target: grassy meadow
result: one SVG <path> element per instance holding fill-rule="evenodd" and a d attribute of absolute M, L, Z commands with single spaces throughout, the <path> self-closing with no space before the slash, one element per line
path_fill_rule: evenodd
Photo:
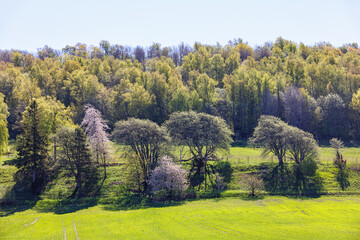
<path fill-rule="evenodd" d="M 263 164 L 276 163 L 276 158 L 271 156 L 261 157 L 261 149 L 242 146 L 233 146 L 228 153 L 223 153 L 222 158 L 230 162 L 234 168 L 234 177 L 227 190 L 211 199 L 202 199 L 215 196 L 200 193 L 197 200 L 160 203 L 148 201 L 127 199 L 120 183 L 126 180 L 126 170 L 123 157 L 123 149 L 113 143 L 114 157 L 111 162 L 119 163 L 108 167 L 108 176 L 98 197 L 68 202 L 61 200 L 70 195 L 75 182 L 68 178 L 59 178 L 49 184 L 39 199 L 29 201 L 27 196 L 9 196 L 21 200 L 17 205 L 0 205 L 0 239 L 359 239 L 360 233 L 360 172 L 352 169 L 349 180 L 352 186 L 342 192 L 335 178 L 336 170 L 332 163 L 334 152 L 328 147 L 320 147 L 318 177 L 323 180 L 323 196 L 315 198 L 301 198 L 269 195 L 265 192 L 256 199 L 249 198 L 245 189 L 239 184 L 242 174 L 260 171 Z M 14 177 L 17 168 L 6 164 L 15 157 L 14 145 L 12 143 L 9 155 L 3 157 L 0 163 L 0 199 L 7 195 L 15 184 Z M 359 168 L 358 156 L 360 156 L 360 148 L 347 148 L 343 154 L 348 163 L 349 168 Z M 179 156 L 181 149 L 173 149 L 173 156 Z"/>
<path fill-rule="evenodd" d="M 40 201 L 31 209 L 14 213 L 7 213 L 5 208 L 1 211 L 0 226 L 0 239 L 359 239 L 360 233 L 360 197 L 324 197 L 313 199 L 294 199 L 283 197 L 266 197 L 265 199 L 247 200 L 236 198 L 214 199 L 180 202 L 176 206 L 150 206 L 139 209 L 118 209 L 116 205 L 107 205 L 85 206 L 81 209 L 75 206 L 68 208 L 64 212 L 43 211 Z"/>

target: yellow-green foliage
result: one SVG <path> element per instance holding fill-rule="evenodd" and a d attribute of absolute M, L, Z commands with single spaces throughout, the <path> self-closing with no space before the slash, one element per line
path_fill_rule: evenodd
<path fill-rule="evenodd" d="M 8 112 L 6 103 L 4 101 L 4 96 L 1 92 L 0 95 L 0 156 L 8 152 L 8 140 L 9 136 L 7 126 L 7 117 L 9 113 Z"/>

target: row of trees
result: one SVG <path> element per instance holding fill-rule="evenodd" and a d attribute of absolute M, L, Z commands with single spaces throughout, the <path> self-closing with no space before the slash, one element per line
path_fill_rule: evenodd
<path fill-rule="evenodd" d="M 278 164 L 266 178 L 268 178 L 269 188 L 274 191 L 285 192 L 293 188 L 296 192 L 313 191 L 315 186 L 311 184 L 311 178 L 315 176 L 318 168 L 317 164 L 318 158 L 318 145 L 312 134 L 295 127 L 289 125 L 276 117 L 264 115 L 260 118 L 252 136 L 248 141 L 253 145 L 262 147 L 264 156 L 272 152 L 278 159 Z M 333 138 L 329 141 L 331 146 L 335 151 L 335 157 L 333 163 L 337 170 L 336 179 L 343 190 L 351 185 L 348 180 L 349 175 L 345 160 L 343 158 L 341 151 L 344 147 L 343 141 Z M 291 165 L 292 169 L 289 169 L 289 164 L 286 163 L 286 159 L 292 161 Z"/>
<path fill-rule="evenodd" d="M 132 118 L 117 122 L 111 136 L 117 143 L 127 146 L 127 156 L 130 178 L 127 179 L 129 187 L 146 194 L 152 193 L 159 198 L 179 198 L 188 186 L 192 189 L 222 189 L 224 183 L 231 181 L 232 169 L 228 162 L 222 162 L 218 155 L 219 151 L 228 151 L 232 142 L 232 132 L 224 119 L 207 114 L 192 112 L 174 112 L 166 122 L 161 126 L 152 121 Z M 24 185 L 28 184 L 34 193 L 40 193 L 49 181 L 57 177 L 72 176 L 76 185 L 71 197 L 79 197 L 95 193 L 100 190 L 107 176 L 106 172 L 107 160 L 112 157 L 109 148 L 109 128 L 103 119 L 100 112 L 90 105 L 84 106 L 85 114 L 80 126 L 75 126 L 69 117 L 70 113 L 56 101 L 50 107 L 44 99 L 39 99 L 31 102 L 22 115 L 17 143 L 18 158 L 14 162 L 19 169 L 17 175 Z M 250 140 L 251 144 L 264 148 L 264 154 L 273 153 L 278 159 L 278 165 L 262 178 L 266 180 L 272 191 L 288 192 L 289 190 L 303 193 L 314 188 L 310 178 L 316 176 L 318 152 L 318 147 L 313 135 L 298 128 L 289 125 L 276 117 L 264 115 L 259 118 L 258 124 Z M 330 142 L 336 152 L 334 164 L 338 170 L 337 180 L 343 190 L 349 186 L 346 162 L 341 155 L 342 142 L 334 138 Z M 170 146 L 180 147 L 180 165 L 175 163 L 172 159 L 165 156 L 171 154 Z M 253 195 L 256 187 L 262 184 L 258 178 L 249 176 L 243 179 L 252 189 Z M 100 182 L 100 166 L 104 167 L 102 184 Z M 291 164 L 285 160 L 290 160 Z"/>
<path fill-rule="evenodd" d="M 328 139 L 335 137 L 346 139 L 359 139 L 360 93 L 360 51 L 356 44 L 350 44 L 337 48 L 325 43 L 307 46 L 279 38 L 274 42 L 254 49 L 239 39 L 224 46 L 213 46 L 196 43 L 192 48 L 182 44 L 175 48 L 163 48 L 157 43 L 146 49 L 139 47 L 132 49 L 102 41 L 99 47 L 88 48 L 84 43 L 66 47 L 60 53 L 48 47 L 41 48 L 36 55 L 16 50 L 9 50 L 0 51 L 0 92 L 4 94 L 4 101 L 7 105 L 9 114 L 7 118 L 11 138 L 17 138 L 21 114 L 34 98 L 50 98 L 61 103 L 72 112 L 73 123 L 80 124 L 85 111 L 83 105 L 90 104 L 100 111 L 108 122 L 109 128 L 113 129 L 117 121 L 131 118 L 148 119 L 160 125 L 166 121 L 172 112 L 192 110 L 222 117 L 234 133 L 235 140 L 250 137 L 260 115 L 273 115 L 294 126 L 311 133 L 318 139 Z"/>
<path fill-rule="evenodd" d="M 19 170 L 17 174 L 18 179 L 22 187 L 27 186 L 31 187 L 32 192 L 37 194 L 41 192 L 48 182 L 59 176 L 63 172 L 67 175 L 71 176 L 75 180 L 76 186 L 71 197 L 81 197 L 85 193 L 93 192 L 99 177 L 99 159 L 101 159 L 104 170 L 104 180 L 106 177 L 106 160 L 109 156 L 107 144 L 109 140 L 106 131 L 108 127 L 102 119 L 101 114 L 91 106 L 85 106 L 86 112 L 82 123 L 82 127 L 74 125 L 70 117 L 71 113 L 60 103 L 49 99 L 34 99 L 23 113 L 19 128 L 19 133 L 16 144 L 17 148 L 18 156 L 14 163 Z"/>
<path fill-rule="evenodd" d="M 33 100 L 23 113 L 17 143 L 18 158 L 14 162 L 19 169 L 17 175 L 23 186 L 29 185 L 34 193 L 40 193 L 48 182 L 58 177 L 72 176 L 76 185 L 71 197 L 79 197 L 89 194 L 93 194 L 101 188 L 102 184 L 98 184 L 100 177 L 99 167 L 103 165 L 103 183 L 106 178 L 106 161 L 110 158 L 108 126 L 102 117 L 100 112 L 90 105 L 85 106 L 85 114 L 80 126 L 74 125 L 70 118 L 65 118 L 71 114 L 64 108 L 56 107 L 57 102 L 52 102 L 51 106 L 43 99 Z M 158 170 L 160 175 L 169 168 L 180 171 L 178 179 L 183 182 L 182 187 L 189 180 L 191 187 L 200 187 L 204 183 L 205 188 L 214 184 L 213 176 L 217 171 L 209 162 L 218 160 L 216 154 L 219 149 L 228 150 L 232 141 L 231 135 L 232 133 L 223 119 L 203 113 L 186 112 L 172 114 L 170 119 L 161 127 L 149 120 L 132 119 L 117 122 L 111 136 L 116 142 L 127 145 L 130 151 L 128 156 L 129 164 L 132 168 L 130 173 L 138 190 L 144 193 L 150 193 L 149 185 L 152 185 L 152 190 L 157 189 L 154 185 L 156 181 L 149 179 L 153 171 L 159 165 L 159 161 L 163 155 L 169 154 L 169 145 L 183 145 L 188 147 L 191 158 L 182 161 L 191 163 L 189 173 L 184 181 L 184 171 L 168 159 L 164 160 Z"/>
<path fill-rule="evenodd" d="M 130 162 L 135 169 L 134 173 L 138 190 L 145 192 L 149 190 L 148 186 L 149 180 L 153 171 L 157 166 L 161 156 L 165 154 L 169 154 L 167 147 L 173 145 L 186 147 L 186 151 L 183 152 L 184 156 L 190 156 L 189 158 L 181 159 L 181 163 L 189 163 L 188 179 L 190 186 L 199 188 L 203 185 L 205 189 L 215 184 L 215 174 L 222 174 L 210 163 L 219 160 L 217 153 L 221 150 L 229 150 L 232 140 L 231 136 L 232 132 L 223 119 L 203 113 L 187 112 L 178 112 L 172 114 L 162 127 L 149 120 L 131 119 L 125 121 L 121 121 L 116 124 L 112 136 L 118 143 L 126 145 L 130 147 L 130 152 L 134 154 L 130 156 Z M 164 164 L 169 166 L 169 163 Z"/>

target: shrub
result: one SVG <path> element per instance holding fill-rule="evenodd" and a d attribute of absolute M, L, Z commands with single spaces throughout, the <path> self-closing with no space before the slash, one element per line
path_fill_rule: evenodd
<path fill-rule="evenodd" d="M 215 169 L 220 176 L 221 176 L 224 183 L 230 183 L 232 179 L 232 175 L 234 170 L 231 165 L 230 162 L 226 161 L 220 161 L 216 163 L 215 168 Z"/>
<path fill-rule="evenodd" d="M 187 174 L 185 170 L 179 165 L 174 163 L 171 158 L 165 156 L 160 160 L 159 164 L 153 171 L 151 175 L 148 183 L 154 198 L 154 199 L 159 200 L 177 199 L 181 199 L 187 186 L 187 182 L 186 178 Z"/>
<path fill-rule="evenodd" d="M 257 192 L 263 189 L 264 189 L 264 184 L 262 179 L 260 179 L 253 175 L 245 175 L 243 179 L 242 178 L 242 182 L 245 186 L 250 192 L 249 196 L 255 196 Z"/>

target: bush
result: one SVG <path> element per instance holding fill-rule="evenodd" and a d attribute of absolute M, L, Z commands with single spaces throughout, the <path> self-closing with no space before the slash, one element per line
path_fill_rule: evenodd
<path fill-rule="evenodd" d="M 187 182 L 186 178 L 187 174 L 185 170 L 179 165 L 174 163 L 169 157 L 165 156 L 159 161 L 159 166 L 155 168 L 150 176 L 148 183 L 150 187 L 154 199 L 158 200 L 181 199 L 187 186 Z"/>
<path fill-rule="evenodd" d="M 222 178 L 223 182 L 228 183 L 230 183 L 232 179 L 234 170 L 231 165 L 230 162 L 226 161 L 220 161 L 216 163 L 215 168 L 215 169 L 217 172 Z"/>

